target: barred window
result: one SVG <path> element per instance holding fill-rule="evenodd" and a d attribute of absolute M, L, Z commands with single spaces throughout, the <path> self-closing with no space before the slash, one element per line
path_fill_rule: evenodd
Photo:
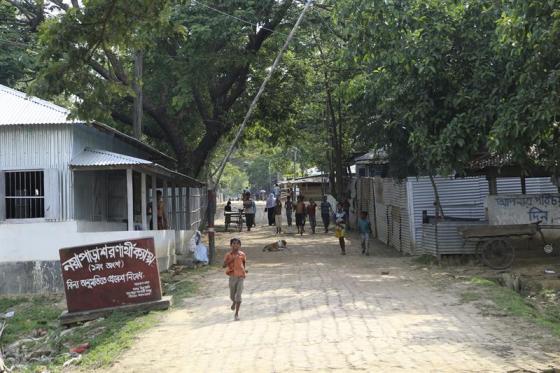
<path fill-rule="evenodd" d="M 45 218 L 45 208 L 44 175 L 43 171 L 5 171 L 5 197 L 6 219 L 18 219 L 41 218 Z"/>

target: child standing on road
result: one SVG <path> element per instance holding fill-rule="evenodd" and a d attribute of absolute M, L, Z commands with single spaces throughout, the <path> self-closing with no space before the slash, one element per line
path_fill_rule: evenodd
<path fill-rule="evenodd" d="M 287 222 L 288 227 L 291 227 L 292 223 L 292 219 L 293 203 L 291 197 L 292 196 L 287 196 L 287 199 L 285 205 L 286 214 Z"/>
<path fill-rule="evenodd" d="M 282 205 L 279 195 L 276 199 L 275 216 L 276 235 L 282 233 Z"/>
<path fill-rule="evenodd" d="M 335 231 L 335 235 L 339 240 L 341 251 L 341 255 L 346 255 L 345 246 L 345 213 L 340 202 L 337 205 L 337 211 L 335 214 L 335 225 L 336 223 Z"/>
<path fill-rule="evenodd" d="M 330 221 L 331 216 L 333 212 L 330 204 L 327 200 L 327 196 L 322 196 L 322 201 L 320 205 L 321 213 L 322 220 L 324 225 L 324 232 L 328 234 L 328 229 Z"/>
<path fill-rule="evenodd" d="M 307 206 L 307 214 L 309 218 L 309 222 L 311 227 L 312 233 L 313 234 L 315 234 L 316 220 L 316 208 L 317 206 L 313 199 L 309 198 L 309 203 Z"/>
<path fill-rule="evenodd" d="M 361 239 L 362 255 L 370 256 L 369 249 L 369 236 L 372 232 L 371 225 L 367 217 L 367 211 L 362 211 L 358 220 L 358 229 Z"/>
<path fill-rule="evenodd" d="M 304 231 L 305 219 L 306 205 L 305 207 L 304 199 L 303 195 L 301 195 L 297 197 L 297 202 L 295 206 L 295 212 L 296 224 L 298 231 L 299 234 L 302 235 Z"/>
<path fill-rule="evenodd" d="M 241 246 L 241 242 L 239 238 L 232 238 L 230 241 L 230 245 L 231 251 L 226 254 L 224 261 L 223 268 L 227 268 L 226 273 L 229 277 L 230 300 L 232 301 L 231 310 L 235 311 L 234 318 L 235 322 L 239 320 L 239 310 L 242 299 L 241 297 L 243 289 L 245 276 L 248 271 L 246 269 L 246 256 L 244 252 L 240 250 Z"/>

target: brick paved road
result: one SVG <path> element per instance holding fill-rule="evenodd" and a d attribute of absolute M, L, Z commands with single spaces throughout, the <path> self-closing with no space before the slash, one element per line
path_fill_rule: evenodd
<path fill-rule="evenodd" d="M 469 304 L 461 304 L 452 288 L 435 288 L 427 272 L 413 268 L 409 259 L 398 257 L 390 250 L 379 244 L 374 246 L 374 256 L 368 257 L 359 256 L 356 239 L 351 243 L 347 257 L 339 256 L 336 238 L 322 234 L 299 237 L 287 236 L 291 252 L 261 253 L 260 248 L 274 239 L 266 227 L 242 236 L 244 250 L 248 253 L 250 272 L 246 281 L 240 321 L 234 323 L 227 294 L 227 279 L 223 272 L 212 272 L 204 278 L 205 284 L 200 295 L 186 301 L 184 307 L 168 313 L 160 325 L 142 335 L 139 341 L 108 371 L 129 372 L 311 372 L 361 370 L 371 372 L 480 372 L 539 371 L 552 365 L 559 366 L 560 358 L 558 341 L 535 327 L 509 317 L 482 316 L 480 311 Z M 221 235 L 222 245 L 230 235 Z"/>

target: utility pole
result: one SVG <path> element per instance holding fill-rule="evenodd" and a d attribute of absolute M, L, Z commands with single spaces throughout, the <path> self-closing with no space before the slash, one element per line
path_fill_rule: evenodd
<path fill-rule="evenodd" d="M 275 59 L 260 87 L 256 95 L 251 103 L 242 123 L 239 128 L 237 133 L 220 165 L 216 171 L 214 181 L 211 176 L 209 179 L 208 202 L 209 210 L 215 206 L 215 188 L 219 183 L 225 166 L 229 160 L 233 151 L 243 132 L 249 119 L 266 87 L 266 86 L 276 69 L 284 53 L 292 39 L 306 12 L 312 3 L 312 0 L 308 0 L 288 36 L 284 44 Z M 208 215 L 208 230 L 210 258 L 210 264 L 215 256 L 215 244 L 214 214 Z"/>

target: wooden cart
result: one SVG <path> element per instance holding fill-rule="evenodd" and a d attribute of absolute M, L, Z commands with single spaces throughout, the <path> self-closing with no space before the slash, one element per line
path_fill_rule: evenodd
<path fill-rule="evenodd" d="M 461 226 L 457 228 L 459 233 L 465 241 L 476 241 L 477 253 L 480 257 L 483 263 L 493 269 L 504 269 L 510 267 L 515 257 L 515 252 L 514 248 L 509 241 L 512 238 L 523 238 L 532 239 L 535 235 L 539 235 L 546 249 L 547 244 L 544 238 L 539 222 L 528 224 L 501 225 Z"/>
<path fill-rule="evenodd" d="M 225 214 L 226 222 L 225 226 L 225 230 L 228 231 L 230 225 L 234 226 L 239 232 L 241 232 L 243 227 L 244 219 L 244 214 L 243 209 L 238 209 L 238 211 L 227 212 L 226 210 Z"/>

